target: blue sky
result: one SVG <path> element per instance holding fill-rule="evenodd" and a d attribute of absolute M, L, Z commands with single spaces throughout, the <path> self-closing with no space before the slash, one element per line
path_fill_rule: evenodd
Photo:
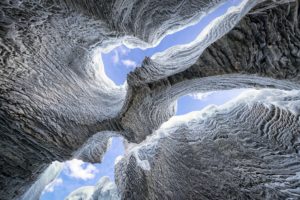
<path fill-rule="evenodd" d="M 122 85 L 125 81 L 128 73 L 141 65 L 140 64 L 145 56 L 152 56 L 154 53 L 163 51 L 172 46 L 180 44 L 185 44 L 191 42 L 212 19 L 225 13 L 229 6 L 236 5 L 241 1 L 239 0 L 228 0 L 228 2 L 218 8 L 215 12 L 211 13 L 202 19 L 199 23 L 171 35 L 165 37 L 158 46 L 144 50 L 136 48 L 134 49 L 129 49 L 123 45 L 116 48 L 110 52 L 102 55 L 103 62 L 107 76 L 111 79 L 118 85 Z M 109 176 L 112 181 L 114 178 L 114 162 L 116 158 L 124 153 L 124 148 L 122 138 L 113 138 L 111 148 L 106 153 L 101 164 L 93 164 L 85 163 L 79 160 L 74 160 L 66 162 L 66 164 L 62 172 L 56 180 L 46 187 L 40 200 L 62 200 L 71 192 L 83 186 L 95 185 L 102 176 Z M 239 95 L 242 90 L 229 90 L 209 93 L 204 95 L 200 94 L 192 94 L 184 96 L 178 99 L 177 110 L 176 115 L 182 115 L 190 112 L 199 110 L 211 104 L 220 105 Z"/>
<path fill-rule="evenodd" d="M 221 105 L 229 101 L 235 97 L 236 97 L 243 91 L 245 91 L 245 89 L 234 89 L 234 90 L 214 91 L 209 93 L 203 94 L 192 94 L 183 96 L 178 99 L 177 104 L 177 110 L 176 115 L 181 115 L 186 114 L 190 112 L 200 110 L 209 105 Z"/>

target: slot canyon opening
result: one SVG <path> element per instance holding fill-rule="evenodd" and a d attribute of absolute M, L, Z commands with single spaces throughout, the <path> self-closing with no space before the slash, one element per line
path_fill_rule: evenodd
<path fill-rule="evenodd" d="M 180 199 L 195 198 L 199 199 L 266 198 L 299 198 L 299 170 L 300 91 L 299 77 L 300 56 L 299 1 L 205 0 L 199 1 L 56 1 L 36 2 L 30 1 L 5 1 L 0 4 L 2 17 L 0 21 L 2 78 L 0 116 L 1 148 L 0 199 L 41 200 L 56 199 Z"/>
<path fill-rule="evenodd" d="M 114 165 L 118 160 L 124 153 L 124 146 L 122 137 L 113 137 L 109 139 L 108 144 L 107 150 L 104 154 L 101 163 L 94 164 L 81 161 L 83 160 L 75 159 L 64 162 L 63 167 L 61 171 L 57 177 L 45 187 L 41 195 L 40 200 L 64 199 L 71 193 L 82 187 L 91 186 L 95 185 L 104 177 L 109 177 L 110 181 L 114 181 Z"/>
<path fill-rule="evenodd" d="M 182 45 L 190 43 L 194 41 L 197 37 L 213 20 L 222 15 L 226 13 L 231 7 L 236 6 L 240 4 L 241 0 L 228 0 L 210 12 L 205 15 L 196 23 L 176 32 L 166 35 L 156 46 L 149 48 L 144 49 L 138 48 L 128 48 L 127 46 L 123 45 L 118 46 L 110 51 L 106 53 L 102 53 L 101 55 L 105 73 L 107 77 L 111 79 L 116 85 L 122 85 L 125 83 L 128 73 L 132 71 L 137 67 L 140 67 L 142 62 L 145 57 L 151 57 L 157 53 L 159 53 L 177 45 Z"/>
<path fill-rule="evenodd" d="M 181 45 L 193 42 L 195 39 L 207 25 L 209 25 L 211 21 L 225 13 L 230 7 L 237 5 L 242 1 L 239 0 L 229 0 L 211 12 L 206 14 L 199 22 L 186 28 L 171 34 L 167 35 L 154 47 L 144 49 L 136 48 L 129 48 L 124 45 L 118 46 L 107 53 L 101 53 L 101 59 L 103 64 L 105 75 L 117 85 L 120 86 L 126 82 L 127 74 L 140 66 L 145 56 L 150 57 L 157 53 L 162 52 L 169 48 L 177 45 Z M 110 181 L 114 181 L 114 167 L 115 163 L 124 153 L 124 149 L 123 138 L 119 137 L 114 137 L 111 144 L 104 155 L 101 163 L 93 164 L 84 162 L 78 159 L 75 159 L 65 162 L 61 173 L 50 183 L 44 189 L 40 198 L 41 200 L 60 199 L 64 199 L 73 192 L 80 188 L 96 185 L 99 180 L 103 177 L 109 177 Z M 177 102 L 177 110 L 176 115 L 183 115 L 194 111 L 198 111 L 209 105 L 221 105 L 239 95 L 245 89 L 237 89 L 233 90 L 215 91 L 202 94 L 198 93 L 186 95 L 179 98 Z"/>

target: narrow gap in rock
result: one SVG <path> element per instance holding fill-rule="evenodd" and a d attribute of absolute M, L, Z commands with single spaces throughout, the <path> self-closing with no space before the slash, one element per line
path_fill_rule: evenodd
<path fill-rule="evenodd" d="M 128 73 L 139 67 L 143 60 L 146 56 L 150 57 L 155 53 L 164 51 L 169 48 L 176 45 L 186 44 L 192 42 L 205 27 L 215 18 L 222 15 L 232 6 L 238 5 L 241 1 L 239 0 L 229 0 L 215 10 L 204 17 L 196 24 L 174 33 L 166 36 L 157 46 L 143 50 L 139 48 L 130 49 L 123 45 L 118 46 L 108 53 L 102 53 L 100 58 L 96 59 L 102 59 L 106 75 L 117 85 L 122 85 L 125 83 Z M 77 159 L 66 161 L 63 170 L 57 178 L 45 187 L 40 199 L 42 200 L 63 199 L 77 189 L 86 186 L 95 186 L 102 177 L 107 176 L 112 181 L 114 181 L 114 167 L 116 159 L 124 154 L 124 150 L 123 139 L 120 137 L 114 137 L 111 145 L 105 154 L 101 163 L 97 164 L 86 163 Z M 200 94 L 187 95 L 182 97 L 178 100 L 178 107 L 176 115 L 182 115 L 190 112 L 199 110 L 210 104 L 220 105 L 240 94 L 242 90 L 230 90 L 228 91 L 221 91 L 209 93 L 199 100 Z"/>
<path fill-rule="evenodd" d="M 177 45 L 186 44 L 192 42 L 207 25 L 214 19 L 222 15 L 231 7 L 239 4 L 242 0 L 229 0 L 213 11 L 209 13 L 205 16 L 196 24 L 190 26 L 184 29 L 174 33 L 166 36 L 158 45 L 152 48 L 144 49 L 136 48 L 132 49 L 128 48 L 124 45 L 118 46 L 108 53 L 102 53 L 102 58 L 105 70 L 106 75 L 117 85 L 122 85 L 126 81 L 127 75 L 129 72 L 133 71 L 136 67 L 140 67 L 143 60 L 146 56 L 149 57 L 158 52 L 161 52 L 173 46 Z"/>
<path fill-rule="evenodd" d="M 101 163 L 95 164 L 87 163 L 77 159 L 66 161 L 63 169 L 60 174 L 56 179 L 46 186 L 41 196 L 40 200 L 44 200 L 63 199 L 69 195 L 73 191 L 81 187 L 86 186 L 95 186 L 102 177 L 107 176 L 112 181 L 114 181 L 114 167 L 116 159 L 124 154 L 123 137 L 113 137 L 112 142 L 110 146 L 104 156 Z"/>

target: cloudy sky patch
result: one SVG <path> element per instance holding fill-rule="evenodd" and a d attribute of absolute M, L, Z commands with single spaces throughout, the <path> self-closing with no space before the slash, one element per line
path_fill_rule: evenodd
<path fill-rule="evenodd" d="M 78 179 L 88 180 L 89 179 L 93 179 L 98 171 L 96 167 L 93 165 L 88 163 L 84 163 L 83 161 L 76 159 L 72 159 L 74 160 L 67 161 L 65 165 L 66 174 L 71 177 Z"/>
<path fill-rule="evenodd" d="M 130 68 L 134 68 L 138 65 L 137 64 L 135 61 L 128 59 L 124 59 L 126 60 L 122 60 L 122 63 L 125 67 Z"/>

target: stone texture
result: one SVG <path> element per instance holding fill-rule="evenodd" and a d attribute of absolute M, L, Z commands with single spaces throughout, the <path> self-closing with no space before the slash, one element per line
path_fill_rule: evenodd
<path fill-rule="evenodd" d="M 141 68 L 138 68 L 128 76 L 130 86 L 128 94 L 130 98 L 127 97 L 126 109 L 122 116 L 121 122 L 128 132 L 135 137 L 133 141 L 137 142 L 141 141 L 155 130 L 174 113 L 171 102 L 175 101 L 178 97 L 195 91 L 202 92 L 213 90 L 220 90 L 238 88 L 278 88 L 287 90 L 292 89 L 299 89 L 300 79 L 299 69 L 300 64 L 299 43 L 299 20 L 293 18 L 298 12 L 298 8 L 292 3 L 275 6 L 274 8 L 256 12 L 258 8 L 263 9 L 264 7 L 255 8 L 246 16 L 228 33 L 205 49 L 199 58 L 188 69 L 159 80 L 148 83 L 144 77 L 151 77 L 158 72 L 155 70 L 166 67 L 157 63 L 155 59 L 146 58 Z M 180 58 L 189 55 L 194 56 L 195 53 L 203 50 L 196 45 L 206 43 L 202 41 L 195 41 L 186 49 L 181 46 L 172 48 L 163 53 L 158 57 L 163 57 L 164 54 L 180 67 L 187 61 L 176 60 L 176 56 Z M 234 20 L 238 20 L 240 15 L 235 13 L 229 13 L 229 19 Z M 254 1 L 244 1 L 246 6 Z M 131 123 L 131 118 L 135 119 L 135 123 Z M 135 85 L 136 81 L 140 85 Z"/>
<path fill-rule="evenodd" d="M 201 17 L 204 11 L 211 9 L 223 0 L 210 1 L 206 0 L 192 1 L 169 1 L 165 2 L 149 1 L 68 1 L 50 0 L 38 2 L 29 0 L 5 0 L 0 2 L 0 66 L 0 92 L 1 96 L 0 117 L 1 146 L 0 161 L 1 194 L 0 199 L 13 199 L 21 195 L 37 178 L 42 171 L 54 160 L 63 161 L 69 159 L 92 135 L 105 130 L 119 130 L 123 128 L 113 119 L 120 110 L 123 104 L 126 93 L 125 87 L 117 87 L 105 76 L 103 67 L 95 55 L 123 42 L 133 46 L 150 46 L 158 42 L 166 34 L 170 31 L 175 31 L 194 22 Z M 164 9 L 164 13 L 159 13 L 155 11 Z M 174 18 L 174 10 L 177 16 Z"/>
<path fill-rule="evenodd" d="M 297 135 L 299 131 L 299 94 L 284 94 L 284 91 L 299 90 L 300 78 L 299 1 L 243 0 L 241 5 L 229 11 L 209 27 L 203 35 L 190 44 L 174 47 L 143 61 L 142 66 L 127 76 L 128 85 L 117 86 L 107 78 L 99 55 L 101 51 L 108 51 L 122 42 L 129 46 L 145 48 L 155 45 L 167 34 L 183 28 L 198 21 L 206 13 L 226 1 L 220 0 L 160 1 L 120 0 L 103 1 L 63 0 L 32 1 L 5 0 L 0 3 L 0 137 L 0 199 L 17 199 L 29 188 L 52 161 L 64 161 L 75 156 L 90 162 L 98 162 L 106 147 L 111 131 L 116 131 L 131 142 L 142 142 L 159 128 L 174 115 L 177 98 L 188 93 L 237 88 L 277 88 L 283 91 L 284 100 L 259 102 L 261 98 L 254 98 L 252 102 L 240 102 L 226 110 L 217 111 L 217 116 L 205 117 L 205 121 L 197 117 L 191 122 L 194 128 L 176 125 L 168 130 L 170 136 L 152 143 L 147 148 L 142 144 L 133 148 L 119 165 L 117 181 L 122 198 L 141 199 L 171 198 L 216 199 L 298 198 L 298 154 Z M 137 159 L 139 151 L 143 151 L 141 159 Z M 282 107 L 281 103 L 293 106 Z M 155 143 L 158 148 L 152 148 Z"/>
<path fill-rule="evenodd" d="M 116 179 L 119 190 L 123 192 L 122 199 L 241 199 L 299 199 L 300 195 L 299 159 L 300 107 L 299 91 L 285 92 L 271 90 L 262 92 L 246 92 L 243 97 L 220 107 L 211 107 L 206 110 L 171 119 L 155 132 L 153 136 L 140 144 L 129 150 L 122 160 L 118 162 L 116 169 Z"/>

